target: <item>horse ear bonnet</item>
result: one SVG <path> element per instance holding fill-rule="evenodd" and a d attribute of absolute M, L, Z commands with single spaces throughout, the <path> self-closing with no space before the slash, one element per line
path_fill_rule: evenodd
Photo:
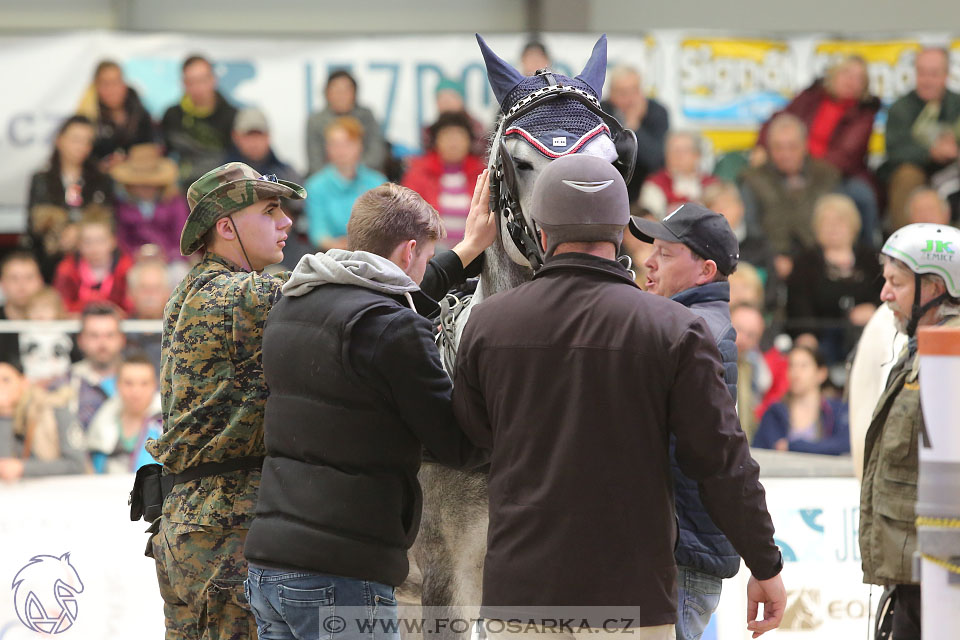
<path fill-rule="evenodd" d="M 521 214 L 516 191 L 516 168 L 504 142 L 510 136 L 522 137 L 543 156 L 553 159 L 574 154 L 599 135 L 609 135 L 615 145 L 617 157 L 613 164 L 626 182 L 630 181 L 635 165 L 637 141 L 634 131 L 623 128 L 613 116 L 604 112 L 599 103 L 606 73 L 607 55 L 607 40 L 605 34 L 599 38 L 588 61 L 579 75 L 572 78 L 543 69 L 534 76 L 525 76 L 493 52 L 481 36 L 476 34 L 487 71 L 488 80 L 503 114 L 499 147 L 493 150 L 495 170 L 491 180 L 491 208 L 506 218 L 508 230 L 514 243 L 536 270 L 542 263 L 543 257 L 535 229 L 531 229 Z"/>
<path fill-rule="evenodd" d="M 604 34 L 597 41 L 589 59 L 580 74 L 573 79 L 558 73 L 542 73 L 529 77 L 523 75 L 491 50 L 479 33 L 477 38 L 487 70 L 489 82 L 503 114 L 507 115 L 516 104 L 536 91 L 554 85 L 576 88 L 597 101 L 596 105 L 579 96 L 559 95 L 528 111 L 520 113 L 507 121 L 502 137 L 520 136 L 544 156 L 553 159 L 576 152 L 597 136 L 607 134 L 613 139 L 617 149 L 618 158 L 615 164 L 625 179 L 629 182 L 635 164 L 636 148 L 636 136 L 631 130 L 624 130 L 614 118 L 600 109 L 599 104 L 606 72 L 607 54 L 607 39 Z"/>

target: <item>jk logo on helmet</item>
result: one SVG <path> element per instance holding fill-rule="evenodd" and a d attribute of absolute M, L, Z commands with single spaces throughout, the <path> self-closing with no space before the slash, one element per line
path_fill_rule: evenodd
<path fill-rule="evenodd" d="M 956 253 L 955 249 L 951 247 L 953 241 L 927 240 L 927 244 L 922 250 L 923 252 L 936 253 L 943 253 L 952 254 Z"/>

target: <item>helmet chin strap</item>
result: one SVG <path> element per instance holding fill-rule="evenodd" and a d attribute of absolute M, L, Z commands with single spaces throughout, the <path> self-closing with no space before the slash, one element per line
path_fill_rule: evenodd
<path fill-rule="evenodd" d="M 246 252 L 237 226 L 231 214 L 227 216 L 229 219 L 234 229 L 235 234 L 240 247 L 241 251 L 246 262 L 246 267 L 250 273 L 254 271 L 252 264 Z"/>
<path fill-rule="evenodd" d="M 921 275 L 914 273 L 915 279 L 914 301 L 911 311 L 911 316 L 906 328 L 906 333 L 909 339 L 914 337 L 920 320 L 930 309 L 938 305 L 949 297 L 946 291 L 922 305 L 918 303 L 921 293 Z"/>

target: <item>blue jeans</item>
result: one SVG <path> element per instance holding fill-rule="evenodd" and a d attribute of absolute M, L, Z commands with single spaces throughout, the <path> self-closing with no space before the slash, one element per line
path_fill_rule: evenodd
<path fill-rule="evenodd" d="M 397 605 L 393 587 L 371 581 L 301 571 L 269 569 L 250 564 L 245 587 L 247 599 L 256 618 L 259 640 L 399 640 L 397 621 Z"/>
<path fill-rule="evenodd" d="M 676 634 L 677 640 L 699 640 L 707 627 L 712 614 L 719 604 L 722 580 L 714 576 L 706 574 L 688 567 L 678 567 L 678 621 L 676 625 Z"/>

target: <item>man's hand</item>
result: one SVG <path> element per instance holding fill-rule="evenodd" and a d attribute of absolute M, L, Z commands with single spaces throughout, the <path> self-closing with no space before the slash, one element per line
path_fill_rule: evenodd
<path fill-rule="evenodd" d="M 453 248 L 465 268 L 471 263 L 488 247 L 497 239 L 497 216 L 489 210 L 489 193 L 490 189 L 489 170 L 485 169 L 478 177 L 471 203 L 470 210 L 465 225 L 464 239 Z"/>
<path fill-rule="evenodd" d="M 930 148 L 930 155 L 933 160 L 938 163 L 945 163 L 957 159 L 958 155 L 958 147 L 956 138 L 952 132 L 946 132 L 938 138 Z"/>
<path fill-rule="evenodd" d="M 753 632 L 752 638 L 757 638 L 766 632 L 779 627 L 786 607 L 786 595 L 784 585 L 779 574 L 771 579 L 761 581 L 751 576 L 747 586 L 748 605 L 747 612 L 748 630 Z M 759 603 L 763 603 L 763 621 L 757 621 Z"/>
<path fill-rule="evenodd" d="M 758 145 L 753 148 L 748 157 L 749 165 L 755 168 L 760 166 L 766 163 L 768 159 L 768 155 L 766 150 L 762 145 Z"/>
<path fill-rule="evenodd" d="M 848 319 L 854 326 L 861 327 L 865 326 L 873 316 L 876 310 L 876 306 L 871 303 L 862 303 L 853 307 L 848 314 Z"/>
<path fill-rule="evenodd" d="M 0 458 L 0 480 L 8 482 L 14 482 L 18 480 L 23 476 L 24 466 L 22 460 L 15 458 Z"/>

